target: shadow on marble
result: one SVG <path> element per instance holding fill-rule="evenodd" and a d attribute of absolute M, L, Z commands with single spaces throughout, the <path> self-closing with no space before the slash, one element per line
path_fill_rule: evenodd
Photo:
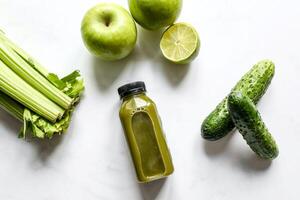
<path fill-rule="evenodd" d="M 184 64 L 180 65 L 172 63 L 167 60 L 161 56 L 160 59 L 161 62 L 160 62 L 164 73 L 170 84 L 174 87 L 178 86 L 184 79 L 189 71 L 190 67 L 190 64 Z"/>
<path fill-rule="evenodd" d="M 259 157 L 254 153 L 252 152 L 245 156 L 244 156 L 240 159 L 239 160 L 239 164 L 241 168 L 242 169 L 246 172 L 252 173 L 253 172 L 261 172 L 265 171 L 270 168 L 271 164 L 272 164 L 272 160 L 266 160 Z"/>
<path fill-rule="evenodd" d="M 147 59 L 152 60 L 156 60 L 161 55 L 160 48 L 160 40 L 162 35 L 164 31 L 164 29 L 161 29 L 153 31 L 147 30 L 138 25 L 137 24 L 138 34 L 138 44 L 140 48 L 141 51 L 146 55 Z"/>
<path fill-rule="evenodd" d="M 131 54 L 125 58 L 117 61 L 105 61 L 93 56 L 93 62 L 94 76 L 98 85 L 100 90 L 104 92 L 107 91 L 125 69 L 128 64 L 132 61 L 136 60 L 139 56 L 137 52 L 137 51 L 136 47 Z"/>
<path fill-rule="evenodd" d="M 56 135 L 51 139 L 41 139 L 43 140 L 36 138 L 31 138 L 27 141 L 30 143 L 35 147 L 36 147 L 37 153 L 37 159 L 43 163 L 47 162 L 47 161 L 51 156 L 55 150 L 62 142 L 65 135 Z"/>
<path fill-rule="evenodd" d="M 154 181 L 153 181 L 149 183 L 139 183 L 140 190 L 142 194 L 144 200 L 155 200 L 159 194 L 165 183 L 166 182 L 166 178 L 162 179 L 161 179 Z"/>
<path fill-rule="evenodd" d="M 2 109 L 0 109 L 0 121 L 1 125 L 5 127 L 5 128 L 9 130 L 9 132 L 14 133 L 15 133 L 15 136 L 17 140 L 18 138 L 18 133 L 22 125 L 22 123 L 16 119 L 4 110 Z"/>
<path fill-rule="evenodd" d="M 49 156 L 54 150 L 61 142 L 63 136 L 54 136 L 51 140 L 47 139 L 42 140 L 28 136 L 25 140 L 20 142 L 26 142 L 32 144 L 35 148 L 36 146 L 38 154 L 39 158 L 43 161 L 46 161 Z M 9 131 L 7 132 L 13 133 L 17 143 L 18 141 L 19 140 L 24 140 L 18 138 L 18 134 L 22 125 L 22 123 L 17 120 L 4 110 L 0 109 L 0 119 L 1 125 L 5 126 Z"/>
<path fill-rule="evenodd" d="M 272 161 L 259 158 L 254 152 L 253 153 L 249 147 L 249 151 L 240 151 L 242 152 L 235 150 L 234 153 L 233 158 L 235 158 L 231 160 L 236 161 L 237 159 L 237 165 L 243 170 L 248 173 L 258 171 L 256 172 L 263 171 L 264 171 L 268 169 L 272 163 Z M 216 141 L 210 141 L 204 140 L 204 148 L 206 155 L 211 156 L 216 156 L 221 154 L 224 153 L 229 145 L 232 138 L 235 133 L 236 130 L 234 128 L 228 135 L 223 138 Z"/>
<path fill-rule="evenodd" d="M 181 65 L 176 64 L 172 63 L 164 58 L 160 50 L 160 41 L 163 33 L 165 29 L 160 29 L 155 31 L 151 31 L 144 29 L 139 26 L 138 25 L 139 39 L 139 46 L 141 50 L 146 55 L 147 59 L 149 59 L 153 61 L 153 66 L 151 67 L 160 67 L 159 71 L 162 71 L 171 85 L 175 87 L 179 85 L 182 81 L 188 72 L 189 70 L 189 64 Z"/>
<path fill-rule="evenodd" d="M 230 143 L 231 139 L 235 133 L 235 129 L 234 129 L 223 138 L 220 139 L 216 141 L 209 141 L 202 138 L 201 139 L 203 140 L 205 153 L 209 156 L 215 156 L 220 154 L 224 152 Z"/>

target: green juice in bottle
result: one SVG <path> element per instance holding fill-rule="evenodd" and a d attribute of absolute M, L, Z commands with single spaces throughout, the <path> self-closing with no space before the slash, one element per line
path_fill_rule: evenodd
<path fill-rule="evenodd" d="M 147 182 L 165 177 L 171 174 L 174 170 L 170 153 L 166 143 L 165 136 L 163 132 L 160 118 L 157 111 L 155 103 L 145 94 L 146 90 L 144 82 L 134 82 L 125 85 L 119 88 L 118 92 L 121 98 L 122 102 L 119 114 L 134 164 L 137 176 L 139 182 Z"/>

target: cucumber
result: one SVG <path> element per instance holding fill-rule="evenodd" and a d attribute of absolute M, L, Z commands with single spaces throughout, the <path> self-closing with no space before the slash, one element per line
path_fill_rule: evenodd
<path fill-rule="evenodd" d="M 250 71 L 247 72 L 236 85 L 231 91 L 234 92 L 240 92 L 246 95 L 256 104 L 265 92 L 269 85 L 274 75 L 275 67 L 272 61 L 268 60 L 262 60 L 253 66 Z M 227 108 L 227 96 L 209 115 L 203 122 L 201 128 L 201 133 L 203 138 L 207 140 L 211 140 L 212 141 L 217 140 L 223 137 L 227 134 L 235 127 L 232 121 Z"/>
<path fill-rule="evenodd" d="M 239 131 L 250 147 L 257 155 L 264 159 L 273 159 L 277 157 L 279 152 L 275 141 L 263 122 L 259 113 L 254 104 L 249 97 L 239 92 L 232 92 L 228 97 L 228 107 L 229 113 L 233 121 L 235 126 Z"/>

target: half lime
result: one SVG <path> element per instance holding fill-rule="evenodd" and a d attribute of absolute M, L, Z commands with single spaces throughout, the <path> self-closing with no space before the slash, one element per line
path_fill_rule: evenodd
<path fill-rule="evenodd" d="M 200 39 L 198 34 L 195 28 L 189 24 L 185 23 L 177 23 L 172 25 L 164 32 L 160 42 L 160 48 L 165 58 L 172 62 L 179 64 L 186 64 L 191 62 L 198 54 L 200 46 Z"/>

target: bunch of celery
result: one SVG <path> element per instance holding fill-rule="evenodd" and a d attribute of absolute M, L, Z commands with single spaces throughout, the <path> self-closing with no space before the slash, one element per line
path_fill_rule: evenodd
<path fill-rule="evenodd" d="M 23 122 L 23 127 L 18 137 L 25 138 L 27 133 L 31 132 L 33 137 L 44 138 L 50 138 L 55 134 L 63 134 L 67 129 L 71 119 L 71 115 L 80 98 L 81 93 L 84 89 L 83 81 L 78 71 L 75 71 L 66 77 L 59 79 L 57 75 L 50 73 L 35 60 L 24 51 L 6 37 L 4 33 L 0 29 L 0 107 L 7 111 L 16 118 Z"/>

